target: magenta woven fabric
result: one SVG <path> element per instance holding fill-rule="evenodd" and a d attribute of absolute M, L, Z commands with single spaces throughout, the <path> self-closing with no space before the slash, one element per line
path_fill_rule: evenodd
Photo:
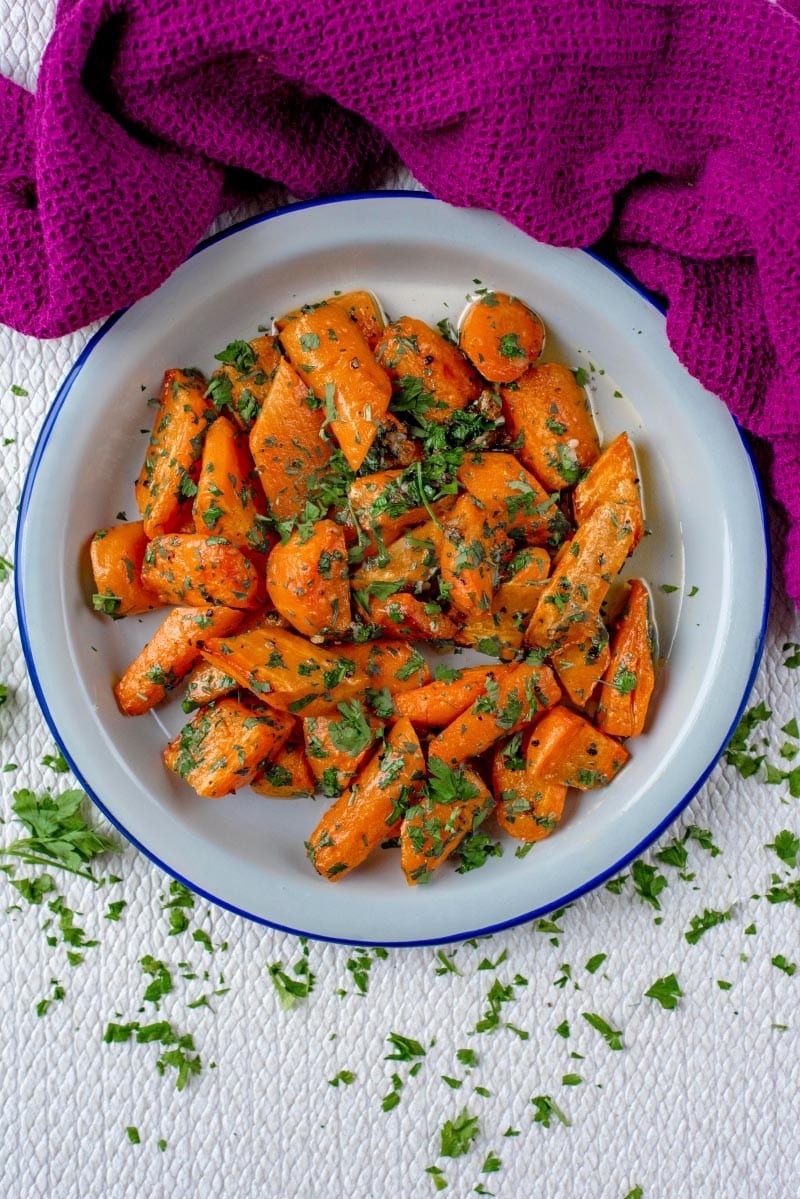
<path fill-rule="evenodd" d="M 667 300 L 670 343 L 689 370 L 725 400 L 744 426 L 771 446 L 770 487 L 791 518 L 783 558 L 787 590 L 800 604 L 800 3 L 759 0 L 504 0 L 351 0 L 346 4 L 258 0 L 62 0 L 35 97 L 0 79 L 0 321 L 43 338 L 71 331 L 151 291 L 179 264 L 234 196 L 243 171 L 284 186 L 302 198 L 360 187 L 389 156 L 398 156 L 422 184 L 444 201 L 493 209 L 542 241 L 575 246 L 603 240 L 644 285 Z"/>

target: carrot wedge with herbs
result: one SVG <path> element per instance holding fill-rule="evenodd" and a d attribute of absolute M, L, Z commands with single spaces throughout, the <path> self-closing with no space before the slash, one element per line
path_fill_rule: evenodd
<path fill-rule="evenodd" d="M 459 344 L 462 351 L 486 380 L 495 383 L 509 383 L 519 378 L 541 355 L 545 338 L 545 329 L 541 318 L 518 299 L 503 293 L 487 292 L 471 304 L 462 319 L 459 334 Z"/>
<path fill-rule="evenodd" d="M 315 789 L 315 781 L 303 747 L 302 741 L 290 739 L 278 752 L 272 755 L 269 762 L 251 783 L 252 789 L 260 795 L 277 798 L 290 798 L 302 796 L 313 796 Z"/>
<path fill-rule="evenodd" d="M 241 611 L 220 607 L 199 608 L 185 607 L 171 610 L 154 635 L 129 666 L 114 689 L 120 710 L 126 715 L 140 715 L 162 701 L 169 690 L 188 673 L 201 654 L 200 646 L 208 638 L 232 632 L 242 620 Z"/>
<path fill-rule="evenodd" d="M 383 554 L 370 557 L 351 573 L 350 580 L 352 590 L 358 603 L 367 611 L 370 594 L 382 599 L 398 590 L 411 590 L 426 583 L 435 572 L 437 564 L 437 530 L 433 522 L 429 521 L 424 524 L 406 530 L 386 548 Z"/>
<path fill-rule="evenodd" d="M 375 438 L 380 423 L 387 411 L 391 397 L 391 383 L 386 373 L 377 363 L 367 342 L 344 310 L 334 305 L 323 303 L 300 312 L 281 329 L 280 340 L 292 365 L 304 378 L 325 409 L 326 419 L 352 470 L 359 470 Z"/>
<path fill-rule="evenodd" d="M 383 727 L 382 722 L 366 711 L 363 704 L 357 700 L 339 702 L 337 716 L 309 716 L 302 721 L 306 757 L 313 776 L 325 796 L 337 796 L 342 793 L 370 752 Z"/>
<path fill-rule="evenodd" d="M 99 530 L 94 535 L 90 544 L 90 555 L 95 585 L 93 604 L 95 610 L 116 618 L 143 613 L 161 607 L 161 601 L 142 581 L 141 572 L 148 541 L 141 520 L 126 523 Z"/>
<path fill-rule="evenodd" d="M 251 557 L 261 567 L 276 538 L 267 528 L 267 504 L 256 475 L 246 436 L 224 416 L 213 422 L 206 435 L 193 509 L 195 530 L 201 536 L 222 536 Z"/>
<path fill-rule="evenodd" d="M 408 717 L 414 726 L 421 729 L 438 728 L 448 725 L 471 706 L 474 701 L 486 691 L 487 669 L 483 666 L 455 669 L 443 666 L 436 669 L 434 680 L 426 685 L 398 695 L 394 699 L 395 710 L 399 715 Z M 512 667 L 491 667 L 492 678 L 498 679 Z"/>
<path fill-rule="evenodd" d="M 406 811 L 400 830 L 400 861 L 408 885 L 416 885 L 428 881 L 432 872 L 453 853 L 469 834 L 476 830 L 493 808 L 493 798 L 478 774 L 466 767 L 452 769 L 439 760 L 429 760 L 427 780 L 423 787 L 420 801 Z"/>
<path fill-rule="evenodd" d="M 644 521 L 639 488 L 638 470 L 632 446 L 627 434 L 623 432 L 606 447 L 588 472 L 575 488 L 572 495 L 574 517 L 580 528 L 598 508 L 611 507 L 616 513 L 620 527 L 630 523 L 633 532 L 632 549 L 637 545 L 644 533 Z"/>
<path fill-rule="evenodd" d="M 515 667 L 501 671 L 489 670 L 484 693 L 475 700 L 470 708 L 456 718 L 431 741 L 428 750 L 429 760 L 437 758 L 451 768 L 466 760 L 480 755 L 500 740 L 531 722 L 561 699 L 561 691 L 553 673 L 546 665 L 521 663 Z"/>
<path fill-rule="evenodd" d="M 388 710 L 387 698 L 423 685 L 430 680 L 430 671 L 425 660 L 416 648 L 406 642 L 379 640 L 366 644 L 340 645 L 331 648 L 331 654 L 335 652 L 334 669 L 310 679 L 312 690 L 298 698 L 288 693 L 272 692 L 267 699 L 271 705 L 304 716 L 328 716 L 337 714 L 341 702 L 356 700 L 367 704 L 377 712 L 379 708 Z"/>
<path fill-rule="evenodd" d="M 631 755 L 620 743 L 597 728 L 583 717 L 562 706 L 557 706 L 543 716 L 532 732 L 527 761 L 538 777 L 544 782 L 585 790 L 593 789 L 610 783 Z"/>
<path fill-rule="evenodd" d="M 160 401 L 143 466 L 135 485 L 136 503 L 142 516 L 146 535 L 150 538 L 172 531 L 180 524 L 184 500 L 193 494 L 199 471 L 204 438 L 207 426 L 214 418 L 215 412 L 206 396 L 206 380 L 199 371 L 171 369 L 165 372 L 160 395 Z"/>
<path fill-rule="evenodd" d="M 654 665 L 654 633 L 649 614 L 650 597 L 646 586 L 641 580 L 635 579 L 630 582 L 626 606 L 616 625 L 612 640 L 609 663 L 602 679 L 603 684 L 595 719 L 597 726 L 606 733 L 622 738 L 637 736 L 643 731 L 655 682 Z"/>
<path fill-rule="evenodd" d="M 379 538 L 387 545 L 394 542 L 405 528 L 424 523 L 430 510 L 435 516 L 453 506 L 456 496 L 446 495 L 425 505 L 420 502 L 422 464 L 405 469 L 390 469 L 358 477 L 351 484 L 349 490 L 350 505 L 362 530 Z"/>
<path fill-rule="evenodd" d="M 568 787 L 543 781 L 528 764 L 525 743 L 531 739 L 518 732 L 513 738 L 495 750 L 492 762 L 492 788 L 495 800 L 495 816 L 501 828 L 511 836 L 525 842 L 534 842 L 544 839 L 557 827 L 562 815 Z"/>
<path fill-rule="evenodd" d="M 347 292 L 330 295 L 321 303 L 327 306 L 334 306 L 342 309 L 359 330 L 364 339 L 373 351 L 381 338 L 385 325 L 385 318 L 379 301 L 373 293 L 363 288 Z M 279 334 L 293 321 L 302 315 L 302 309 L 293 309 L 274 321 L 274 325 Z M 314 306 L 306 305 L 309 310 Z"/>
<path fill-rule="evenodd" d="M 145 553 L 142 570 L 142 582 L 165 603 L 187 604 L 199 607 L 214 603 L 234 608 L 257 609 L 265 602 L 264 584 L 252 562 L 234 545 L 224 538 L 191 534 L 169 534 L 152 539 Z"/>
<path fill-rule="evenodd" d="M 509 543 L 503 532 L 492 525 L 490 517 L 468 494 L 462 494 L 451 511 L 444 515 L 433 536 L 434 546 L 439 560 L 441 583 L 454 608 L 468 618 L 488 609 L 491 605 L 499 570 L 499 561 Z"/>
<path fill-rule="evenodd" d="M 235 340 L 214 357 L 223 364 L 213 375 L 208 386 L 207 394 L 218 412 L 228 411 L 241 430 L 249 430 L 256 419 L 269 393 L 272 381 L 282 357 L 276 339 L 270 335 L 264 335 L 247 341 Z"/>
<path fill-rule="evenodd" d="M 368 617 L 370 622 L 394 637 L 407 636 L 412 640 L 427 641 L 451 641 L 458 638 L 459 626 L 443 612 L 440 605 L 434 602 L 424 602 L 407 593 L 400 592 L 384 599 L 370 597 Z"/>
<path fill-rule="evenodd" d="M 578 707 L 584 707 L 591 700 L 608 665 L 610 656 L 607 629 L 601 622 L 595 628 L 594 634 L 584 639 L 553 650 L 548 657 L 567 696 Z"/>
<path fill-rule="evenodd" d="M 308 498 L 310 484 L 326 471 L 331 455 L 331 446 L 323 437 L 324 416 L 317 400 L 306 381 L 299 376 L 285 360 L 281 358 L 260 412 L 250 430 L 249 445 L 257 475 L 274 517 L 279 520 L 291 520 L 302 512 Z"/>
<path fill-rule="evenodd" d="M 234 691 L 238 685 L 235 679 L 218 668 L 205 661 L 199 661 L 186 682 L 185 695 L 181 705 L 184 712 L 188 714 L 197 709 Z"/>
<path fill-rule="evenodd" d="M 493 451 L 465 455 L 463 462 L 457 471 L 459 481 L 487 512 L 491 525 L 525 540 L 528 545 L 559 544 L 570 531 L 569 523 L 557 505 L 558 496 L 548 494 L 530 472 L 524 468 L 514 455 L 506 452 Z"/>
<path fill-rule="evenodd" d="M 363 862 L 377 846 L 396 833 L 408 805 L 413 802 L 425 776 L 425 761 L 416 733 L 408 720 L 401 719 L 392 727 L 384 743 L 372 755 L 356 776 L 350 788 L 335 801 L 322 818 L 306 844 L 308 856 L 317 872 L 330 881 L 336 881 Z"/>
<path fill-rule="evenodd" d="M 295 727 L 294 720 L 252 701 L 226 697 L 199 710 L 162 753 L 165 765 L 180 776 L 202 797 L 216 799 L 248 785 L 270 757 L 275 754 L 286 741 Z"/>
<path fill-rule="evenodd" d="M 270 624 L 263 625 L 231 637 L 212 637 L 203 646 L 203 657 L 263 700 L 268 697 L 274 707 L 276 698 L 284 699 L 287 709 L 296 701 L 333 688 L 343 678 L 355 672 L 355 667 L 347 660 L 342 660 L 333 652 L 325 650 L 294 633 Z"/>
<path fill-rule="evenodd" d="M 520 460 L 537 478 L 548 491 L 556 491 L 579 482 L 582 474 L 599 456 L 599 440 L 588 395 L 567 367 L 555 362 L 533 367 L 514 383 L 500 388 L 508 432 L 512 438 L 522 440 L 516 453 Z"/>
<path fill-rule="evenodd" d="M 326 518 L 315 523 L 309 533 L 294 530 L 284 542 L 275 545 L 267 561 L 266 584 L 269 596 L 276 609 L 299 632 L 307 636 L 341 636 L 347 632 L 351 621 L 347 547 L 342 526 Z"/>
<path fill-rule="evenodd" d="M 437 331 L 419 319 L 405 316 L 388 324 L 375 351 L 376 357 L 392 380 L 394 392 L 392 407 L 396 412 L 439 423 L 476 400 L 484 385 L 472 366 L 458 349 Z"/>

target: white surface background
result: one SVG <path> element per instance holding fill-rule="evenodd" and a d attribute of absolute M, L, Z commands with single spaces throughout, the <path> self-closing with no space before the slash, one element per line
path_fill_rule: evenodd
<path fill-rule="evenodd" d="M 451 1196 L 471 1195 L 478 1183 L 494 1195 L 623 1199 L 637 1185 L 646 1199 L 726 1197 L 792 1199 L 800 1190 L 797 1126 L 800 941 L 797 907 L 760 900 L 775 873 L 787 881 L 798 878 L 766 845 L 784 828 L 800 836 L 800 805 L 783 786 L 770 786 L 720 765 L 661 846 L 693 824 L 708 829 L 722 852 L 714 857 L 690 840 L 687 882 L 647 854 L 669 881 L 658 912 L 640 900 L 629 880 L 618 896 L 603 889 L 579 901 L 558 919 L 559 935 L 529 926 L 446 951 L 461 974 L 443 973 L 434 949 L 396 951 L 372 960 L 366 996 L 357 994 L 347 948 L 310 943 L 307 960 L 317 979 L 312 995 L 283 1012 L 265 966 L 278 960 L 288 967 L 303 954 L 298 940 L 253 925 L 197 900 L 186 933 L 168 936 L 167 878 L 127 846 L 105 866 L 124 881 L 99 889 L 60 874 L 56 884 L 88 937 L 99 941 L 71 968 L 64 945 L 48 946 L 47 907 L 29 907 L 0 875 L 0 1193 L 13 1197 L 222 1196 L 351 1196 L 356 1199 L 434 1195 L 426 1165 L 441 1167 Z M 0 436 L 16 439 L 0 452 L 0 553 L 11 558 L 17 502 L 30 450 L 56 388 L 91 331 L 44 344 L 0 328 Z M 18 770 L 0 774 L 5 817 L 16 787 L 62 789 L 70 780 L 38 764 L 53 747 L 26 680 L 9 581 L 0 585 L 0 675 L 11 695 L 0 711 L 0 766 L 17 762 Z M 781 726 L 800 714 L 800 672 L 784 669 L 782 644 L 800 640 L 800 618 L 779 594 L 774 598 L 765 657 L 751 702 L 764 698 L 774 714 L 763 728 L 768 759 L 780 766 Z M 159 1046 L 102 1043 L 107 1022 L 164 1019 L 193 1036 L 204 1068 L 180 1094 L 155 1068 Z M 0 71 L 30 88 L 51 25 L 53 4 L 0 0 Z M 494 980 L 508 985 L 517 974 L 526 977 L 500 1015 L 530 1035 L 524 1041 L 508 1029 L 473 1035 Z M 481 1127 L 470 1153 L 454 1161 L 439 1156 L 440 1129 L 466 1105 Z M 139 962 L 148 953 L 168 964 L 175 986 L 158 1011 L 141 1001 L 149 980 Z M 384 1061 L 390 1031 L 418 1039 L 428 1048 L 418 1076 L 408 1079 L 409 1064 Z M 690 946 L 684 936 L 694 915 L 735 905 L 732 918 Z M 684 994 L 674 1012 L 642 994 L 656 979 L 675 972 Z M 550 1095 L 571 1119 L 571 1126 L 533 1124 L 530 1098 Z M 623 1033 L 625 1050 L 613 1053 L 579 1014 L 596 1011 Z M 405 1081 L 399 1106 L 386 1114 L 380 1108 L 395 1070 Z M 36 1003 L 51 994 L 56 978 L 66 995 L 39 1018 Z M 455 1060 L 459 1046 L 475 1050 L 479 1065 L 470 1072 Z M 103 919 L 109 902 L 126 899 L 119 923 Z M 791 977 L 770 963 L 779 953 L 799 966 Z M 225 986 L 209 1010 L 186 1005 Z M 503 1161 L 497 1173 L 480 1173 L 490 1150 Z M 342 1068 L 357 1075 L 350 1086 L 327 1083 Z M 584 965 L 598 952 L 609 956 L 594 975 Z M 196 928 L 210 934 L 213 954 L 191 936 Z M 3 844 L 22 831 L 12 824 L 0 830 Z M 494 970 L 478 970 L 479 962 L 505 955 Z M 563 962 L 571 966 L 572 980 L 557 987 Z M 572 1030 L 567 1041 L 554 1031 L 566 1018 Z M 580 1086 L 561 1085 L 568 1072 L 582 1075 Z M 464 1079 L 461 1090 L 450 1089 L 441 1075 Z M 125 1127 L 136 1126 L 142 1143 L 131 1145 Z M 28 398 L 13 397 L 11 384 L 26 388 Z"/>

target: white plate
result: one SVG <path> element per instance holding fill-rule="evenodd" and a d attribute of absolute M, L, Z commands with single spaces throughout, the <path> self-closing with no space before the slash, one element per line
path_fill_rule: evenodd
<path fill-rule="evenodd" d="M 383 193 L 293 207 L 235 227 L 201 247 L 158 291 L 107 322 L 76 363 L 56 397 L 34 452 L 20 507 L 16 573 L 19 621 L 30 674 L 48 723 L 82 784 L 113 823 L 152 859 L 200 893 L 256 920 L 308 935 L 351 943 L 416 944 L 458 939 L 523 921 L 596 886 L 654 839 L 694 795 L 723 749 L 747 698 L 763 645 L 769 569 L 760 492 L 746 448 L 725 406 L 689 376 L 667 346 L 663 314 L 624 280 L 588 253 L 540 245 L 493 214 L 453 208 L 417 193 Z M 147 402 L 170 365 L 214 369 L 213 353 L 296 304 L 362 285 L 375 290 L 389 314 L 456 320 L 475 281 L 519 295 L 540 311 L 549 330 L 549 355 L 586 368 L 601 430 L 606 440 L 625 427 L 635 442 L 641 468 L 649 530 L 631 564 L 652 583 L 663 665 L 646 734 L 631 743 L 632 759 L 611 786 L 572 801 L 560 830 L 519 860 L 507 841 L 503 857 L 463 876 L 446 864 L 427 887 L 407 888 L 394 850 L 374 855 L 376 860 L 334 886 L 316 876 L 302 846 L 320 816 L 321 801 L 271 801 L 247 791 L 221 801 L 200 800 L 161 766 L 160 749 L 184 721 L 177 699 L 157 713 L 133 720 L 119 714 L 110 686 L 161 618 L 157 615 L 112 623 L 89 610 L 84 563 L 88 537 L 122 510 L 135 515 L 133 488 L 153 416 Z"/>

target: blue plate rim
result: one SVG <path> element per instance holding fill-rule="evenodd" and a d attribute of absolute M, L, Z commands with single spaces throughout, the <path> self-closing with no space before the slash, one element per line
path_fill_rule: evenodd
<path fill-rule="evenodd" d="M 221 899 L 180 874 L 130 833 L 91 789 L 61 739 L 38 677 L 29 636 L 20 570 L 23 529 L 38 469 L 53 427 L 79 373 L 90 354 L 132 305 L 128 305 L 111 315 L 91 337 L 61 383 L 41 428 L 28 465 L 19 504 L 15 543 L 14 589 L 18 628 L 27 670 L 39 708 L 51 733 L 85 793 L 114 828 L 156 866 L 197 895 L 234 914 L 277 931 L 320 942 L 363 947 L 414 948 L 458 943 L 473 938 L 488 936 L 527 923 L 573 903 L 577 899 L 599 887 L 647 849 L 690 803 L 717 765 L 744 712 L 762 660 L 768 623 L 772 578 L 772 557 L 764 492 L 748 441 L 737 420 L 732 417 L 749 463 L 759 505 L 764 542 L 765 568 L 761 624 L 745 689 L 733 721 L 706 769 L 666 816 L 645 838 L 607 869 L 555 901 L 503 921 L 447 937 L 394 941 L 369 941 L 318 934 L 271 921 Z M 189 259 L 237 232 L 292 212 L 333 204 L 398 198 L 439 201 L 430 192 L 398 189 L 347 194 L 294 203 L 239 221 L 201 241 L 189 255 Z M 663 314 L 666 308 L 633 280 L 591 248 L 582 249 L 586 253 Z"/>

